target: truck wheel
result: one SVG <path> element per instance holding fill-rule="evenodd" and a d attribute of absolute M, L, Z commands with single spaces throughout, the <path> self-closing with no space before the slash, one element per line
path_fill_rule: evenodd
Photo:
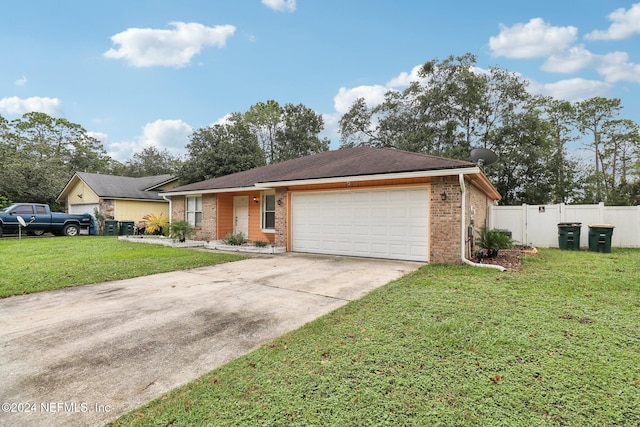
<path fill-rule="evenodd" d="M 65 226 L 63 230 L 63 234 L 66 236 L 75 236 L 79 235 L 80 230 L 78 225 L 74 224 L 69 224 Z"/>
<path fill-rule="evenodd" d="M 3 233 L 2 227 L 0 225 L 0 239 L 2 237 Z"/>
<path fill-rule="evenodd" d="M 36 236 L 41 236 L 46 232 L 43 230 L 34 230 L 33 233 Z"/>

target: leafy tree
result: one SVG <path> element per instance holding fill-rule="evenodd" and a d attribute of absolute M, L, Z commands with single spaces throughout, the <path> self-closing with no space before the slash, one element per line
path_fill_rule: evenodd
<path fill-rule="evenodd" d="M 183 183 L 192 183 L 254 168 L 265 164 L 265 156 L 256 138 L 240 113 L 234 113 L 226 124 L 218 124 L 196 130 L 191 137 L 191 142 L 187 145 L 188 157 L 182 166 L 179 175 Z"/>
<path fill-rule="evenodd" d="M 286 104 L 282 111 L 282 126 L 276 130 L 276 143 L 274 155 L 272 162 L 279 162 L 329 150 L 329 140 L 325 139 L 321 140 L 318 135 L 323 130 L 323 121 L 322 116 L 302 104 L 295 105 L 291 104 Z"/>
<path fill-rule="evenodd" d="M 487 168 L 487 173 L 493 180 L 502 197 L 501 203 L 507 205 L 527 203 L 534 204 L 541 204 L 548 203 L 552 188 L 552 177 L 549 173 L 547 161 L 551 154 L 554 146 L 549 136 L 548 129 L 540 114 L 540 110 L 532 106 L 526 110 L 512 113 L 504 125 L 494 130 L 491 134 L 492 148 L 500 158 L 499 162 Z"/>
<path fill-rule="evenodd" d="M 4 208 L 11 205 L 13 202 L 9 199 L 7 197 L 1 196 L 0 197 L 0 209 Z"/>
<path fill-rule="evenodd" d="M 373 110 L 366 105 L 364 98 L 357 98 L 348 111 L 343 115 L 339 122 L 340 133 L 342 142 L 340 148 L 349 148 L 365 146 L 376 146 L 375 141 L 377 138 L 378 129 L 373 126 Z"/>
<path fill-rule="evenodd" d="M 551 177 L 551 203 L 567 203 L 574 199 L 579 190 L 579 184 L 578 175 L 579 165 L 578 161 L 570 157 L 567 148 L 568 144 L 576 140 L 577 136 L 575 132 L 576 114 L 575 107 L 570 102 L 558 100 L 551 98 L 545 98 L 541 104 L 549 127 L 549 132 L 554 146 L 553 151 L 548 161 L 548 166 Z"/>
<path fill-rule="evenodd" d="M 247 125 L 256 138 L 265 155 L 266 163 L 275 163 L 327 150 L 329 146 L 329 140 L 320 140 L 319 135 L 323 129 L 323 120 L 321 116 L 302 104 L 295 105 L 287 104 L 283 107 L 277 102 L 269 99 L 266 103 L 260 102 L 252 106 L 243 116 Z"/>
<path fill-rule="evenodd" d="M 99 172 L 106 172 L 109 164 L 109 159 L 102 145 L 97 139 L 90 137 L 84 128 L 61 118 L 54 118 L 40 112 L 30 112 L 18 119 L 8 122 L 4 119 L 0 121 L 0 130 L 2 158 L 0 160 L 0 193 L 14 200 L 25 202 L 40 202 L 55 205 L 55 199 L 68 180 L 76 171 Z"/>
<path fill-rule="evenodd" d="M 244 115 L 247 124 L 252 133 L 256 136 L 257 140 L 265 155 L 267 163 L 273 163 L 277 156 L 277 145 L 276 136 L 281 124 L 281 119 L 283 112 L 282 108 L 275 100 L 269 100 L 265 103 L 261 102 L 252 105 Z"/>
<path fill-rule="evenodd" d="M 126 161 L 122 168 L 122 175 L 134 177 L 140 177 L 167 174 L 177 174 L 181 166 L 181 160 L 177 157 L 171 155 L 167 149 L 160 150 L 154 146 L 146 146 L 142 151 L 136 152 L 131 160 Z"/>
<path fill-rule="evenodd" d="M 600 97 L 595 97 L 577 103 L 576 105 L 578 130 L 584 135 L 589 134 L 592 136 L 592 141 L 585 146 L 594 153 L 594 161 L 595 171 L 592 178 L 595 185 L 594 202 L 603 201 L 606 176 L 604 170 L 604 161 L 602 153 L 602 127 L 609 121 L 615 118 L 622 108 L 620 99 L 615 98 L 611 99 Z"/>

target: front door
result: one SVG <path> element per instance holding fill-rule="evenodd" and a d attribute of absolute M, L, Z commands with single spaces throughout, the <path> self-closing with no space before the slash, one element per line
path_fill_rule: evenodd
<path fill-rule="evenodd" d="M 234 212 L 234 234 L 241 233 L 246 237 L 248 237 L 248 225 L 249 221 L 248 196 L 235 196 L 233 200 Z"/>

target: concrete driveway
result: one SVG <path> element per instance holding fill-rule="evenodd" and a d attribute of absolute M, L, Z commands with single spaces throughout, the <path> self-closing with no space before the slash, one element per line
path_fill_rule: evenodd
<path fill-rule="evenodd" d="M 418 263 L 293 254 L 252 258 L 227 264 L 8 298 L 0 301 L 0 426 L 61 425 L 101 425 L 271 340 L 345 304 L 390 281 L 418 268 Z"/>

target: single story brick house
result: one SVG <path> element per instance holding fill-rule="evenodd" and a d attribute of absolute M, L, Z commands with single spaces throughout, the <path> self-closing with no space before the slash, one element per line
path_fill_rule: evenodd
<path fill-rule="evenodd" d="M 145 215 L 150 214 L 169 216 L 169 202 L 160 195 L 160 191 L 165 191 L 177 186 L 178 177 L 168 174 L 144 177 L 129 177 L 81 172 L 77 172 L 69 180 L 57 198 L 58 202 L 65 204 L 65 210 L 69 213 L 94 213 L 95 208 L 104 215 L 106 219 L 120 221 L 142 222 Z"/>
<path fill-rule="evenodd" d="M 470 254 L 470 232 L 486 223 L 488 207 L 501 198 L 498 192 L 478 166 L 474 163 L 391 149 L 359 147 L 325 152 L 178 187 L 160 193 L 170 199 L 172 220 L 186 220 L 195 226 L 197 240 L 222 240 L 229 233 L 243 233 L 250 241 L 267 241 L 288 251 L 405 260 L 433 263 L 463 263 Z"/>

